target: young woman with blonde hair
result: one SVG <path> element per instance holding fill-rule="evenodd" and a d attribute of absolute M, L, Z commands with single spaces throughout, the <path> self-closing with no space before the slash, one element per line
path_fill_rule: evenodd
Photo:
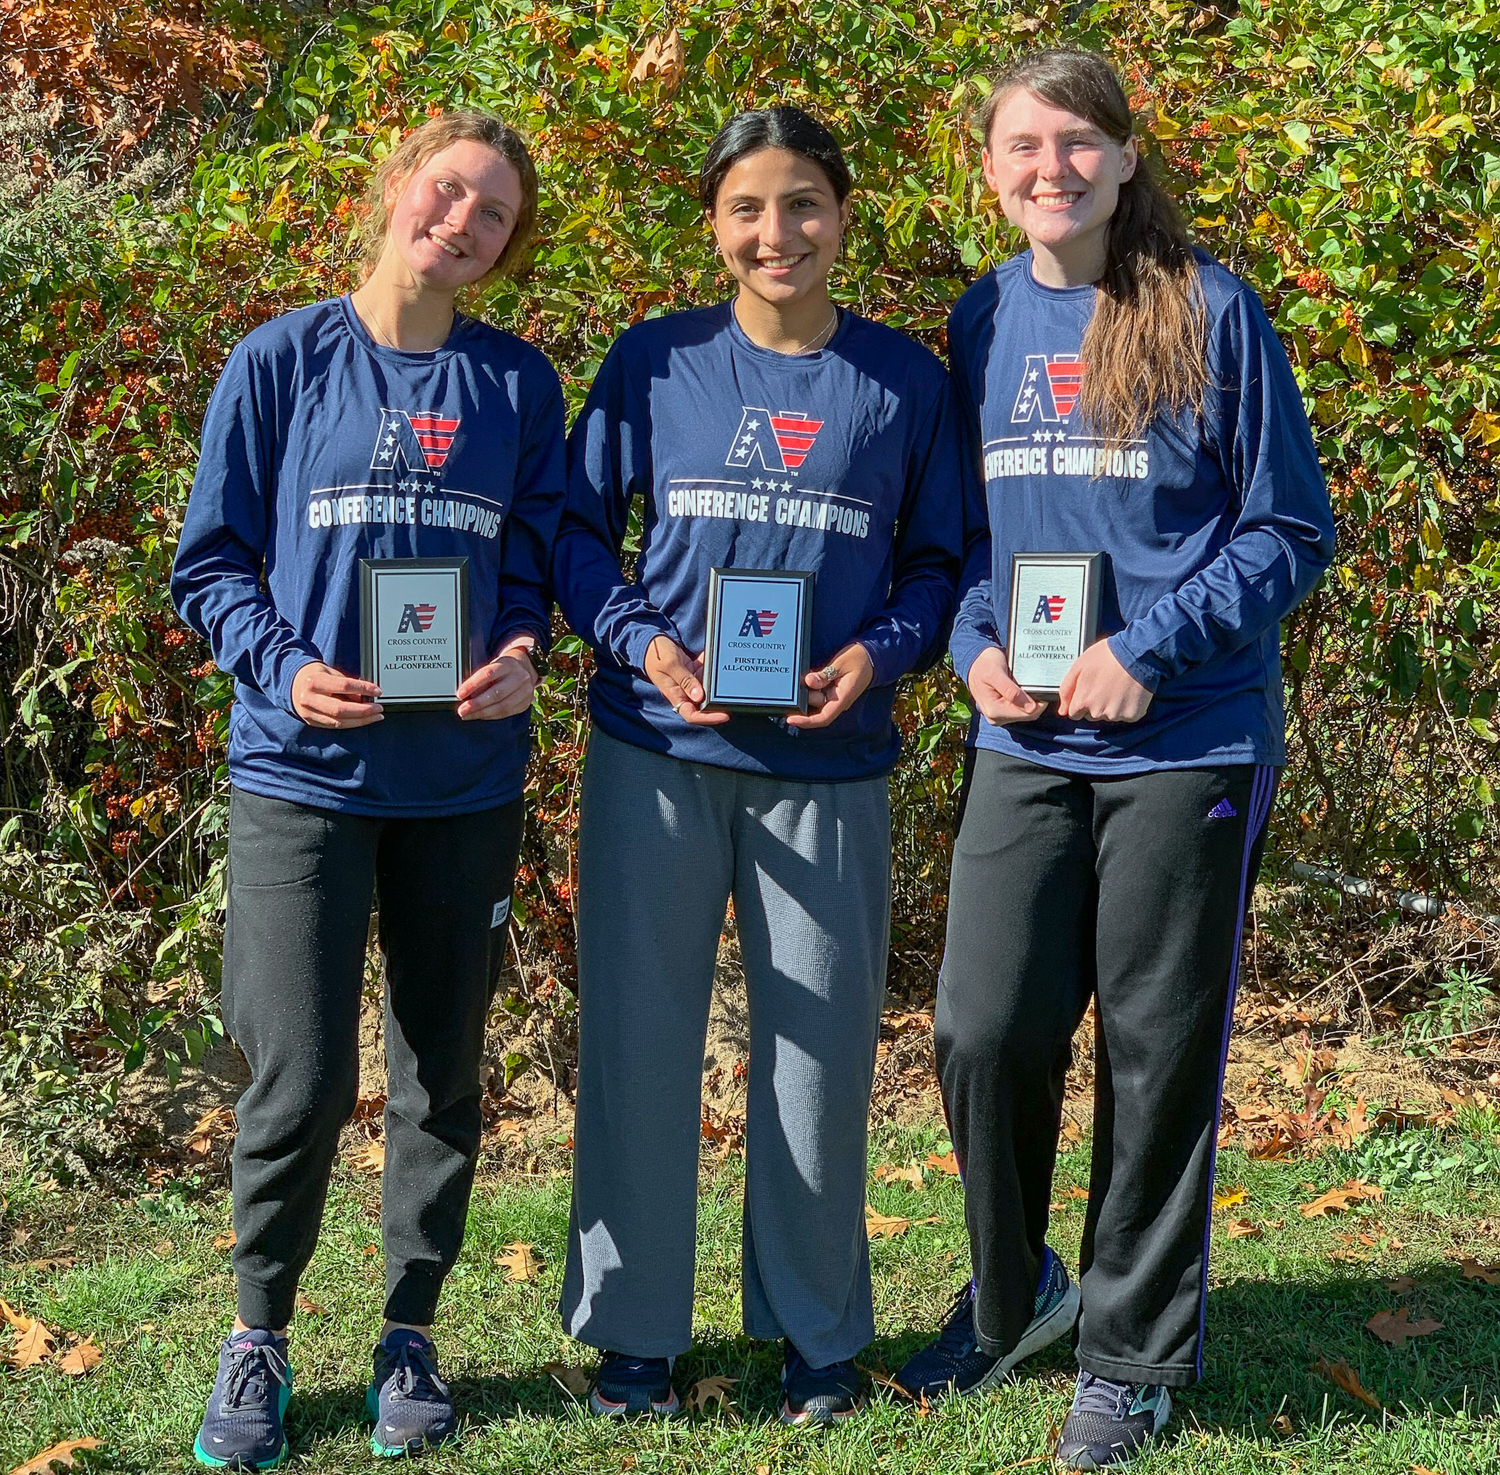
<path fill-rule="evenodd" d="M 429 1336 L 441 1287 L 461 1244 L 480 1131 L 480 1061 L 491 988 L 501 960 L 520 833 L 530 708 L 549 627 L 545 580 L 564 491 L 563 410 L 558 378 L 540 351 L 457 310 L 456 298 L 519 260 L 536 217 L 536 174 L 522 139 L 496 117 L 461 111 L 423 123 L 388 156 L 370 184 L 364 281 L 353 293 L 289 313 L 256 329 L 233 350 L 212 398 L 172 582 L 175 604 L 237 681 L 229 735 L 231 798 L 222 1014 L 253 1076 L 240 1102 L 232 1171 L 238 1311 L 194 1447 L 204 1465 L 264 1469 L 287 1456 L 283 1418 L 291 1386 L 287 1335 L 299 1276 L 313 1252 L 340 1130 L 356 1103 L 360 998 L 372 898 L 386 964 L 387 1147 L 382 1216 L 387 1295 L 368 1399 L 377 1454 L 400 1455 L 451 1437 L 457 1421 Z M 360 559 L 467 558 L 470 674 L 445 710 L 389 710 L 361 671 Z"/>
<path fill-rule="evenodd" d="M 1030 248 L 975 283 L 956 306 L 948 325 L 953 377 L 986 491 L 988 536 L 973 547 L 950 649 L 976 705 L 970 784 L 957 838 L 935 1028 L 939 1075 L 964 1183 L 974 1271 L 938 1336 L 897 1375 L 912 1394 L 976 1391 L 1076 1324 L 1078 1386 L 1057 1453 L 1063 1465 L 1090 1471 L 1126 1461 L 1166 1423 L 1170 1392 L 1200 1376 L 1215 1132 L 1243 924 L 1283 752 L 1278 623 L 1311 589 L 1332 556 L 1333 520 L 1314 445 L 1288 360 L 1254 292 L 1191 242 L 1170 200 L 1149 173 L 1118 78 L 1098 55 L 1052 49 L 1022 56 L 997 77 L 981 113 L 984 176 Z M 1098 636 L 1063 675 L 1055 701 L 1039 701 L 1019 687 L 1008 666 L 1013 553 L 1104 553 Z M 1092 999 L 1098 1014 L 1093 1162 L 1077 1287 L 1044 1241 L 1070 1039 Z M 1049 620 L 1057 609 L 1045 596 L 1016 617 Z"/>

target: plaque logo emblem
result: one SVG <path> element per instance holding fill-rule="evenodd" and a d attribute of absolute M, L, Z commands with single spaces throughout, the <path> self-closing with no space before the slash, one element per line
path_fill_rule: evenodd
<path fill-rule="evenodd" d="M 397 632 L 404 633 L 414 630 L 425 633 L 431 626 L 437 609 L 437 605 L 405 603 Z"/>
<path fill-rule="evenodd" d="M 770 635 L 776 623 L 778 616 L 777 611 L 767 610 L 747 610 L 739 634 L 741 638 L 752 634 L 759 638 L 764 638 Z"/>
<path fill-rule="evenodd" d="M 1045 422 L 1057 422 L 1068 418 L 1079 397 L 1086 366 L 1076 353 L 1044 355 L 1028 354 L 1011 416 L 1011 424 L 1024 424 L 1038 418 Z"/>
<path fill-rule="evenodd" d="M 1053 623 L 1060 619 L 1065 603 L 1065 595 L 1041 595 L 1039 599 L 1031 623 Z"/>
<path fill-rule="evenodd" d="M 444 417 L 432 412 L 419 412 L 382 408 L 371 464 L 372 471 L 381 469 L 436 472 L 444 466 L 461 423 L 460 417 Z"/>
<path fill-rule="evenodd" d="M 762 407 L 743 406 L 741 420 L 732 442 L 725 464 L 732 467 L 749 468 L 758 459 L 764 469 L 777 472 L 797 469 L 803 464 L 824 424 L 822 420 L 811 419 L 801 412 L 783 411 L 775 416 Z"/>

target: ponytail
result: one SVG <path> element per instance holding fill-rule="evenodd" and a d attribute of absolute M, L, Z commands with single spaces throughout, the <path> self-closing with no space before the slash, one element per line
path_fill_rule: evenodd
<path fill-rule="evenodd" d="M 1107 233 L 1105 266 L 1096 291 L 1095 308 L 1079 351 L 1086 366 L 1077 407 L 1081 419 L 1108 447 L 1116 448 L 1142 435 L 1155 415 L 1201 414 L 1208 379 L 1206 308 L 1189 233 L 1172 199 L 1154 177 L 1142 153 L 1132 178 L 1122 183 Z M 976 117 L 987 143 L 997 109 L 1007 94 L 1021 87 L 1049 105 L 1082 116 L 1120 146 L 1135 134 L 1129 106 L 1118 78 L 1103 57 L 1082 50 L 1058 48 L 1025 54 L 998 74 Z"/>

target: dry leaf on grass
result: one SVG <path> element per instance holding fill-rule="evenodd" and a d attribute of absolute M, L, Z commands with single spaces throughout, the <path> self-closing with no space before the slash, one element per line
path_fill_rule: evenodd
<path fill-rule="evenodd" d="M 729 1391 L 738 1379 L 721 1375 L 710 1375 L 695 1382 L 688 1394 L 685 1405 L 689 1411 L 707 1413 L 711 1405 L 718 1404 L 721 1414 L 734 1421 L 738 1421 L 738 1415 Z"/>
<path fill-rule="evenodd" d="M 1061 1197 L 1066 1200 L 1087 1201 L 1089 1197 L 1088 1190 L 1075 1186 L 1063 1190 Z"/>
<path fill-rule="evenodd" d="M 568 1393 L 576 1398 L 582 1398 L 587 1394 L 590 1383 L 589 1374 L 580 1368 L 569 1366 L 559 1361 L 549 1361 L 543 1365 L 541 1371 L 555 1381 Z"/>
<path fill-rule="evenodd" d="M 384 1140 L 373 1140 L 350 1160 L 352 1166 L 365 1172 L 376 1173 L 384 1172 L 386 1148 Z"/>
<path fill-rule="evenodd" d="M 867 1236 L 871 1240 L 883 1237 L 896 1237 L 905 1233 L 912 1221 L 905 1217 L 883 1215 L 867 1207 L 865 1213 Z"/>
<path fill-rule="evenodd" d="M 1213 1197 L 1213 1208 L 1218 1209 L 1237 1207 L 1247 1202 L 1247 1190 L 1241 1186 L 1226 1191 L 1222 1193 L 1216 1192 Z"/>
<path fill-rule="evenodd" d="M 1382 1405 L 1379 1399 L 1363 1387 L 1356 1373 L 1342 1358 L 1330 1364 L 1326 1358 L 1320 1357 L 1315 1369 L 1328 1378 L 1343 1391 L 1375 1410 L 1380 1410 Z"/>
<path fill-rule="evenodd" d="M 873 1174 L 876 1180 L 890 1183 L 905 1182 L 915 1189 L 920 1190 L 924 1187 L 925 1179 L 921 1168 L 915 1161 L 904 1168 L 889 1164 L 883 1164 L 876 1167 Z"/>
<path fill-rule="evenodd" d="M 295 1299 L 296 1310 L 306 1315 L 318 1317 L 327 1315 L 326 1309 L 303 1293 L 299 1292 Z"/>
<path fill-rule="evenodd" d="M 1481 1281 L 1491 1286 L 1500 1285 L 1500 1266 L 1485 1266 L 1473 1258 L 1465 1256 L 1460 1259 L 1460 1268 L 1465 1279 Z"/>
<path fill-rule="evenodd" d="M 1279 1413 L 1269 1421 L 1269 1427 L 1276 1433 L 1285 1437 L 1291 1437 L 1295 1431 L 1291 1420 L 1287 1414 Z"/>
<path fill-rule="evenodd" d="M 32 1324 L 32 1318 L 14 1309 L 4 1300 L 0 1298 L 0 1316 L 5 1322 L 18 1331 L 23 1332 L 29 1329 Z"/>
<path fill-rule="evenodd" d="M 70 1377 L 81 1377 L 86 1375 L 103 1361 L 103 1352 L 91 1337 L 72 1348 L 54 1363 L 59 1371 Z"/>
<path fill-rule="evenodd" d="M 1414 1288 L 1417 1283 L 1415 1278 L 1409 1275 L 1401 1275 L 1381 1282 L 1387 1290 L 1395 1294 L 1402 1294 Z"/>
<path fill-rule="evenodd" d="M 1227 1237 L 1231 1239 L 1246 1238 L 1259 1238 L 1263 1236 L 1264 1231 L 1262 1227 L 1253 1223 L 1247 1219 L 1242 1218 L 1230 1222 L 1226 1227 Z"/>
<path fill-rule="evenodd" d="M 1302 1206 L 1301 1212 L 1305 1218 L 1322 1217 L 1332 1213 L 1347 1211 L 1352 1203 L 1367 1200 L 1377 1201 L 1383 1198 L 1383 1191 L 1379 1186 L 1366 1183 L 1361 1180 L 1351 1179 L 1339 1188 L 1330 1189 L 1311 1202 Z"/>
<path fill-rule="evenodd" d="M 1442 1473 L 1425 1466 L 1414 1465 L 1410 1467 L 1410 1475 L 1442 1475 Z"/>
<path fill-rule="evenodd" d="M 18 1331 L 16 1343 L 8 1359 L 15 1368 L 22 1370 L 43 1362 L 50 1356 L 55 1346 L 55 1337 L 41 1321 L 33 1319 L 25 1330 Z"/>
<path fill-rule="evenodd" d="M 929 1154 L 926 1160 L 926 1166 L 949 1176 L 961 1176 L 955 1153 L 951 1151 L 945 1155 Z"/>
<path fill-rule="evenodd" d="M 873 1383 L 878 1386 L 894 1393 L 901 1398 L 911 1401 L 913 1395 L 888 1373 L 879 1369 L 866 1367 L 862 1364 L 856 1364 L 860 1371 L 868 1375 Z"/>
<path fill-rule="evenodd" d="M 496 1257 L 495 1263 L 505 1269 L 507 1279 L 512 1282 L 527 1282 L 537 1279 L 544 1265 L 534 1253 L 534 1246 L 520 1241 L 507 1244 L 504 1253 Z"/>
<path fill-rule="evenodd" d="M 1415 1322 L 1410 1320 L 1407 1308 L 1403 1307 L 1393 1311 L 1380 1311 L 1367 1321 L 1366 1326 L 1378 1339 L 1391 1345 L 1403 1346 L 1408 1339 L 1429 1335 L 1443 1328 L 1442 1322 L 1429 1318 L 1422 1318 Z"/>
<path fill-rule="evenodd" d="M 73 1267 L 77 1262 L 76 1256 L 69 1254 L 57 1254 L 34 1259 L 24 1263 L 23 1269 L 30 1272 L 45 1273 Z"/>
<path fill-rule="evenodd" d="M 232 1229 L 215 1237 L 212 1243 L 214 1249 L 222 1251 L 232 1249 L 237 1242 L 237 1236 L 235 1230 Z"/>
<path fill-rule="evenodd" d="M 64 1440 L 45 1449 L 28 1461 L 11 1471 L 9 1475 L 52 1475 L 53 1468 L 74 1469 L 74 1457 L 78 1452 L 101 1447 L 102 1442 L 97 1437 L 72 1440 Z"/>

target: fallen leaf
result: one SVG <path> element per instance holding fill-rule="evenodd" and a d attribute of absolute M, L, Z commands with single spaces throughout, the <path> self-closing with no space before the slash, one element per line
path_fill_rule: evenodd
<path fill-rule="evenodd" d="M 869 1368 L 857 1363 L 858 1369 L 868 1375 L 873 1383 L 894 1393 L 901 1398 L 911 1401 L 913 1395 L 888 1373 L 876 1368 Z"/>
<path fill-rule="evenodd" d="M 926 1166 L 946 1175 L 953 1176 L 961 1176 L 955 1153 L 951 1151 L 941 1156 L 935 1153 L 929 1154 L 926 1160 Z"/>
<path fill-rule="evenodd" d="M 707 1412 L 711 1404 L 718 1404 L 721 1413 L 736 1422 L 739 1418 L 729 1391 L 738 1379 L 721 1375 L 711 1375 L 698 1380 L 692 1387 L 684 1404 L 688 1410 L 702 1413 Z"/>
<path fill-rule="evenodd" d="M 496 1257 L 495 1263 L 505 1269 L 507 1280 L 514 1282 L 525 1282 L 537 1279 L 543 1267 L 532 1246 L 524 1242 L 517 1241 L 507 1245 L 504 1253 Z"/>
<path fill-rule="evenodd" d="M 234 1111 L 226 1106 L 218 1106 L 211 1109 L 200 1118 L 188 1135 L 185 1146 L 188 1152 L 196 1157 L 206 1157 L 212 1152 L 216 1139 L 237 1129 Z"/>
<path fill-rule="evenodd" d="M 1380 1400 L 1361 1385 L 1357 1374 L 1342 1358 L 1330 1364 L 1326 1358 L 1320 1357 L 1315 1369 L 1328 1378 L 1343 1391 L 1375 1410 L 1383 1408 Z"/>
<path fill-rule="evenodd" d="M 1241 1186 L 1222 1193 L 1216 1192 L 1213 1197 L 1213 1208 L 1219 1209 L 1236 1207 L 1243 1204 L 1247 1201 L 1247 1193 L 1245 1188 Z"/>
<path fill-rule="evenodd" d="M 237 1242 L 237 1236 L 235 1230 L 232 1229 L 215 1237 L 212 1243 L 214 1249 L 222 1251 L 233 1248 Z"/>
<path fill-rule="evenodd" d="M 152 1248 L 154 1254 L 161 1258 L 165 1259 L 173 1257 L 176 1252 L 175 1243 L 169 1238 L 163 1238 L 155 1243 Z"/>
<path fill-rule="evenodd" d="M 1259 1238 L 1263 1236 L 1263 1228 L 1244 1218 L 1229 1222 L 1226 1229 L 1227 1237 L 1231 1239 L 1246 1238 Z"/>
<path fill-rule="evenodd" d="M 17 1311 L 4 1300 L 0 1298 L 0 1316 L 11 1326 L 21 1332 L 28 1330 L 32 1323 L 32 1318 Z"/>
<path fill-rule="evenodd" d="M 1364 1200 L 1380 1200 L 1383 1196 L 1383 1190 L 1378 1186 L 1365 1183 L 1360 1180 L 1349 1180 L 1341 1187 L 1329 1190 L 1310 1203 L 1301 1206 L 1301 1213 L 1307 1218 L 1320 1217 L 1333 1213 L 1346 1211 L 1352 1203 Z"/>
<path fill-rule="evenodd" d="M 95 1437 L 73 1440 L 64 1440 L 45 1449 L 28 1461 L 12 1470 L 11 1475 L 50 1475 L 55 1466 L 70 1469 L 74 1467 L 74 1456 L 77 1452 L 101 1447 L 102 1442 Z"/>
<path fill-rule="evenodd" d="M 549 1361 L 543 1365 L 541 1371 L 559 1384 L 567 1393 L 576 1398 L 582 1398 L 587 1394 L 590 1383 L 590 1377 L 583 1369 L 566 1365 L 557 1361 Z"/>
<path fill-rule="evenodd" d="M 11 1364 L 19 1370 L 36 1365 L 46 1360 L 55 1347 L 55 1337 L 41 1321 L 33 1319 L 25 1330 L 18 1331 L 16 1343 L 10 1357 Z"/>
<path fill-rule="evenodd" d="M 1395 1294 L 1403 1294 L 1415 1287 L 1417 1283 L 1416 1279 L 1409 1275 L 1402 1275 L 1382 1281 L 1385 1288 Z"/>
<path fill-rule="evenodd" d="M 300 1291 L 295 1298 L 295 1306 L 298 1311 L 310 1316 L 319 1317 L 327 1315 L 327 1310 Z"/>
<path fill-rule="evenodd" d="M 103 1361 L 103 1352 L 91 1337 L 76 1345 L 55 1363 L 59 1371 L 70 1377 L 81 1377 L 86 1375 Z"/>
<path fill-rule="evenodd" d="M 380 1173 L 384 1170 L 386 1151 L 385 1142 L 381 1140 L 373 1140 L 351 1159 L 352 1166 L 366 1172 Z"/>
<path fill-rule="evenodd" d="M 1410 1475 L 1442 1475 L 1442 1473 L 1431 1469 L 1425 1466 L 1414 1465 L 1410 1467 Z"/>
<path fill-rule="evenodd" d="M 1089 1197 L 1088 1190 L 1077 1186 L 1071 1186 L 1063 1191 L 1062 1198 L 1070 1200 L 1087 1201 Z"/>
<path fill-rule="evenodd" d="M 1460 1259 L 1460 1268 L 1465 1279 L 1481 1281 L 1491 1286 L 1500 1285 L 1500 1266 L 1486 1266 L 1471 1257 L 1466 1256 Z"/>
<path fill-rule="evenodd" d="M 867 1236 L 871 1240 L 883 1237 L 896 1237 L 904 1234 L 911 1224 L 911 1220 L 904 1217 L 883 1215 L 867 1207 L 865 1213 Z"/>
<path fill-rule="evenodd" d="M 925 1181 L 921 1166 L 913 1162 L 903 1169 L 890 1164 L 883 1164 L 876 1167 L 873 1176 L 877 1181 L 892 1182 L 908 1182 L 915 1190 L 921 1190 L 924 1186 Z"/>
<path fill-rule="evenodd" d="M 45 1273 L 74 1266 L 77 1262 L 76 1257 L 72 1255 L 61 1254 L 36 1259 L 26 1262 L 23 1268 L 27 1271 Z"/>
<path fill-rule="evenodd" d="M 1280 1413 L 1270 1420 L 1270 1428 L 1275 1432 L 1285 1437 L 1291 1437 L 1294 1433 L 1294 1427 L 1288 1415 L 1284 1413 Z"/>
<path fill-rule="evenodd" d="M 1060 1141 L 1066 1145 L 1065 1150 L 1069 1147 L 1076 1146 L 1082 1141 L 1083 1131 L 1076 1121 L 1065 1115 L 1060 1128 Z"/>
<path fill-rule="evenodd" d="M 1403 1307 L 1393 1311 L 1380 1311 L 1370 1318 L 1365 1325 L 1378 1339 L 1390 1345 L 1403 1346 L 1408 1339 L 1429 1335 L 1443 1328 L 1442 1322 L 1429 1318 L 1422 1318 L 1415 1322 L 1410 1321 L 1407 1308 Z"/>

